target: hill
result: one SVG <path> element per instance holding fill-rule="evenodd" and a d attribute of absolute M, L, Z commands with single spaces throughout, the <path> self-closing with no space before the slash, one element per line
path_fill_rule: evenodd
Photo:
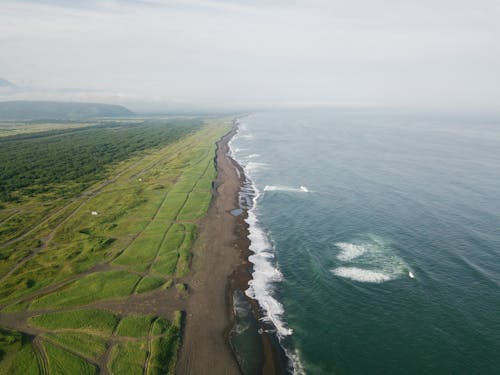
<path fill-rule="evenodd" d="M 0 102 L 0 120 L 78 120 L 99 117 L 125 117 L 133 115 L 133 112 L 122 106 L 116 105 L 93 103 L 65 102 L 39 101 L 7 101 L 5 102 Z"/>

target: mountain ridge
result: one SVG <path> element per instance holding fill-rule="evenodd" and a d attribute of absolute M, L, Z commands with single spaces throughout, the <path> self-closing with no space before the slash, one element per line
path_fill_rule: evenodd
<path fill-rule="evenodd" d="M 0 120 L 75 120 L 92 118 L 97 117 L 126 117 L 135 114 L 124 106 L 112 104 L 77 102 L 16 100 L 14 101 L 0 101 Z"/>

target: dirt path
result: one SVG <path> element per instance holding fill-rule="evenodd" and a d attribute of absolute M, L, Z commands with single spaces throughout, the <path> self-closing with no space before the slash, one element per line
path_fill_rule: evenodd
<path fill-rule="evenodd" d="M 213 203 L 201 225 L 200 235 L 193 251 L 192 276 L 190 280 L 190 295 L 187 301 L 184 337 L 177 367 L 177 374 L 240 374 L 237 363 L 229 346 L 226 335 L 232 320 L 231 305 L 227 298 L 228 278 L 241 261 L 240 252 L 234 247 L 236 219 L 229 212 L 237 206 L 237 198 L 240 187 L 240 181 L 231 160 L 226 154 L 228 150 L 227 142 L 233 135 L 232 131 L 218 143 L 216 192 Z"/>

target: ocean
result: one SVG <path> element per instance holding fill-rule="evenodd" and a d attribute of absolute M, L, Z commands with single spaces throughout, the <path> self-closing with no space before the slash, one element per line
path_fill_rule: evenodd
<path fill-rule="evenodd" d="M 244 169 L 251 190 L 248 215 L 252 255 L 253 279 L 246 294 L 257 299 L 270 331 L 277 336 L 289 360 L 292 371 L 299 374 L 500 374 L 500 118 L 481 116 L 422 114 L 367 110 L 312 111 L 272 111 L 252 114 L 239 119 L 239 131 L 230 143 L 232 155 Z"/>

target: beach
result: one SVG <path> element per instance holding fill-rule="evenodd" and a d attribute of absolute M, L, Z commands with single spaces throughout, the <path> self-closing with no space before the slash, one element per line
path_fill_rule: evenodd
<path fill-rule="evenodd" d="M 236 131 L 236 126 L 217 143 L 216 163 L 217 167 L 217 178 L 214 184 L 214 197 L 208 213 L 201 223 L 198 239 L 193 250 L 192 273 L 189 282 L 189 296 L 186 302 L 186 316 L 183 340 L 177 367 L 177 374 L 237 374 L 241 373 L 238 363 L 229 343 L 229 336 L 234 320 L 232 295 L 236 289 L 244 291 L 247 287 L 250 276 L 248 227 L 244 220 L 246 213 L 235 216 L 231 214 L 232 210 L 239 208 L 238 195 L 244 180 L 243 171 L 228 154 L 228 143 Z M 280 366 L 276 360 L 275 350 L 266 335 L 262 335 L 264 352 L 263 373 L 270 374 L 279 373 Z"/>

